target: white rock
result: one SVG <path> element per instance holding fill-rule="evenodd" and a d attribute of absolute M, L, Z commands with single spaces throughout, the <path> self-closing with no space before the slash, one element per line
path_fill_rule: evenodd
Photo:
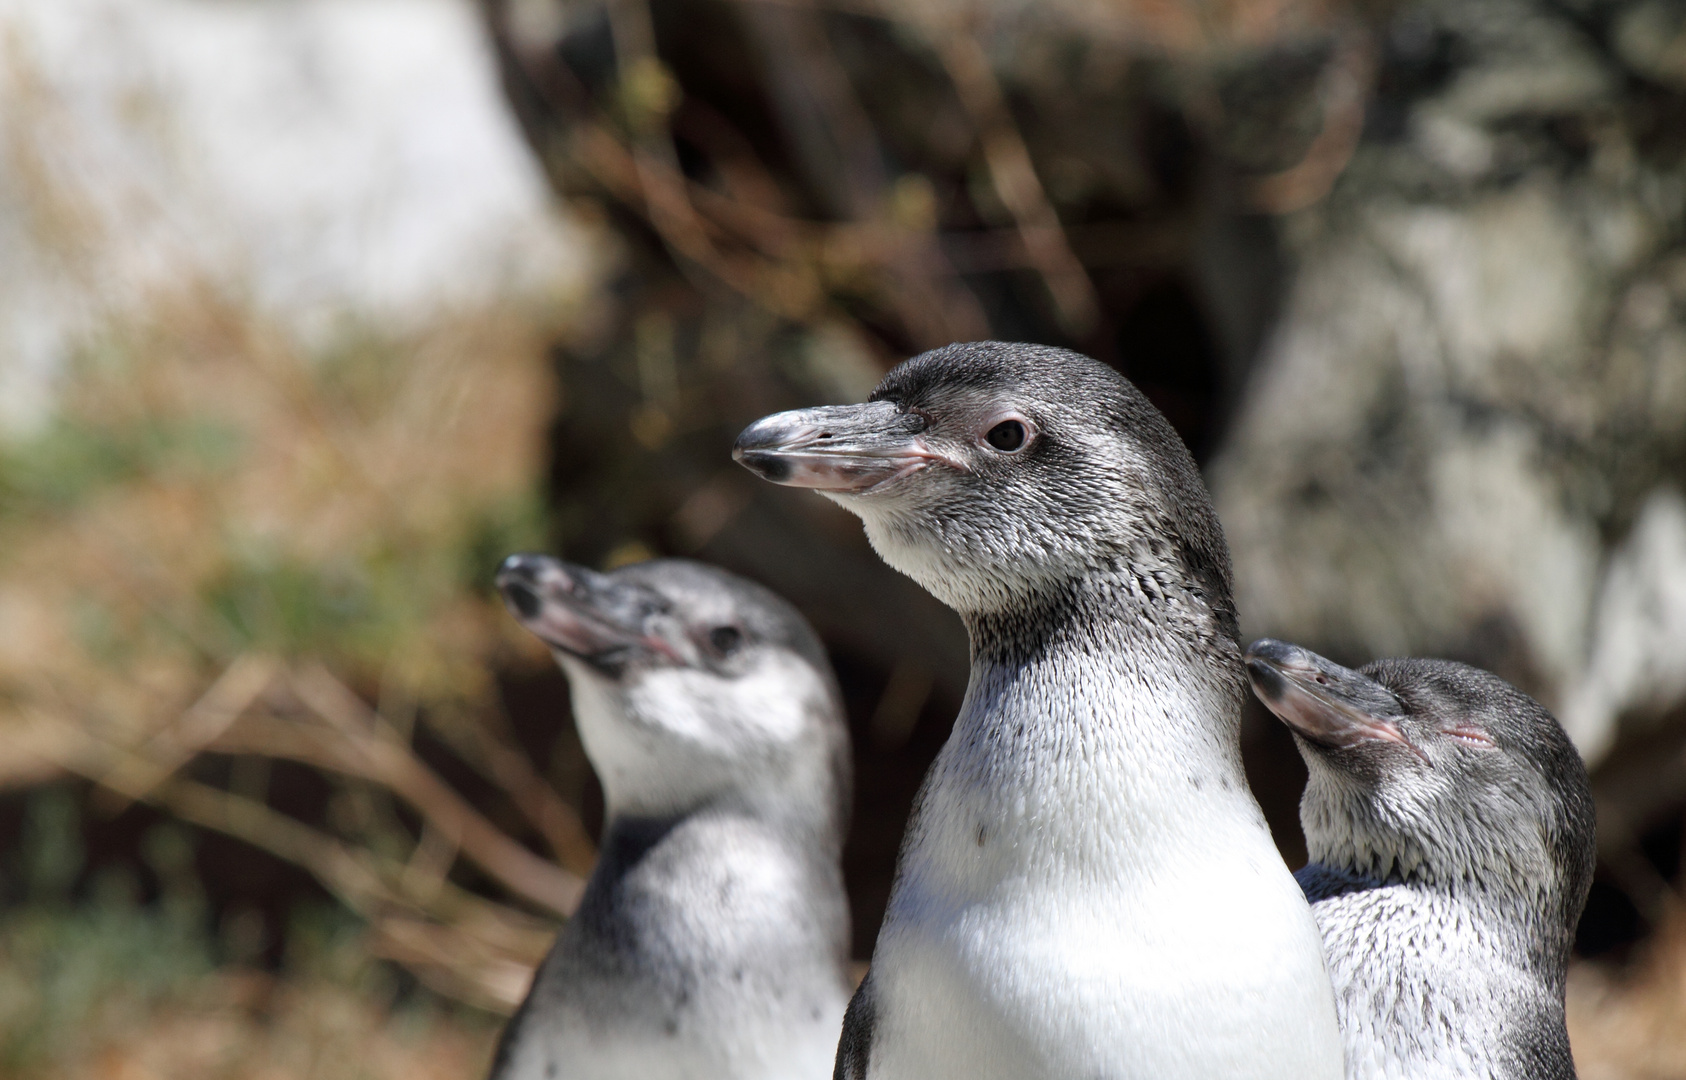
<path fill-rule="evenodd" d="M 468 0 L 0 0 L 0 107 L 8 133 L 0 150 L 0 424 L 25 424 L 48 406 L 52 378 L 85 328 L 162 290 L 198 280 L 253 302 L 282 324 L 310 338 L 345 319 L 412 327 L 441 310 L 470 308 L 513 293 L 553 292 L 583 274 L 583 246 L 562 218 L 501 97 L 484 33 Z"/>
<path fill-rule="evenodd" d="M 1594 611 L 1592 645 L 1583 676 L 1567 696 L 1559 718 L 1587 759 L 1597 760 L 1616 739 L 1618 721 L 1630 716 L 1640 719 L 1659 713 L 1686 698 L 1686 501 L 1677 490 L 1662 487 L 1651 495 L 1628 537 L 1611 558 Z"/>

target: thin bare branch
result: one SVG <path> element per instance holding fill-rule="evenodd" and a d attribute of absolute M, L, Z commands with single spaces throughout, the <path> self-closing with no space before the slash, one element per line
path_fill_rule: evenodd
<path fill-rule="evenodd" d="M 742 4 L 742 19 L 758 49 L 770 90 L 770 97 L 810 184 L 830 206 L 833 215 L 864 223 L 882 221 L 890 215 L 891 183 L 877 133 L 829 39 L 818 10 L 789 5 Z M 914 340 L 929 346 L 986 336 L 989 324 L 977 297 L 961 282 L 929 228 L 888 230 L 876 260 L 895 282 L 885 298 Z"/>
<path fill-rule="evenodd" d="M 115 767 L 124 774 L 98 780 L 107 789 L 133 799 L 163 781 L 231 726 L 272 683 L 280 666 L 273 656 L 246 652 L 238 656 L 174 724 L 156 734 L 140 752 L 121 758 Z"/>
<path fill-rule="evenodd" d="M 388 886 L 364 853 L 357 852 L 345 844 L 263 804 L 200 783 L 175 777 L 144 790 L 133 790 L 121 793 L 165 808 L 182 819 L 235 837 L 307 870 L 346 905 L 366 917 L 395 904 L 407 905 L 401 895 Z"/>
<path fill-rule="evenodd" d="M 510 996 L 514 986 L 524 989 L 553 934 L 551 929 L 437 882 L 432 889 L 435 897 L 454 891 L 455 906 L 472 914 L 458 923 L 443 923 L 409 911 L 418 911 L 414 897 L 392 889 L 370 863 L 369 857 L 268 807 L 195 782 L 172 778 L 143 796 L 188 821 L 232 835 L 306 869 L 352 909 L 369 920 L 376 934 L 374 953 L 402 964 L 435 989 L 480 1007 L 507 1013 L 520 1001 Z M 495 926 L 494 934 L 476 933 Z M 410 942 L 408 949 L 393 944 Z M 423 941 L 431 948 L 416 948 Z"/>
<path fill-rule="evenodd" d="M 463 855 L 516 894 L 563 916 L 571 914 L 584 890 L 584 879 L 535 855 L 494 826 L 414 755 L 376 713 L 321 665 L 309 665 L 289 677 L 289 685 L 301 702 L 335 727 L 339 740 L 287 739 L 274 730 L 253 731 L 250 725 L 241 735 L 258 741 L 245 743 L 254 752 L 289 757 L 383 784 L 411 805 L 462 851 Z M 229 749 L 232 740 L 224 740 L 218 748 Z"/>
<path fill-rule="evenodd" d="M 649 103 L 650 117 L 632 117 L 635 134 L 629 153 L 649 222 L 678 259 L 681 272 L 688 258 L 730 285 L 738 275 L 717 249 L 687 197 L 667 116 L 677 100 Z M 678 88 L 657 55 L 652 15 L 645 0 L 608 0 L 606 6 L 622 96 L 646 98 L 677 96 Z M 601 139 L 590 140 L 602 152 Z M 643 94 L 633 93 L 642 87 L 649 87 Z"/>
<path fill-rule="evenodd" d="M 127 798 L 163 806 L 185 820 L 234 836 L 306 869 L 353 910 L 370 913 L 385 905 L 403 902 L 364 858 L 354 853 L 346 845 L 260 803 L 193 781 L 167 776 L 159 782 L 152 779 L 155 768 L 130 762 L 133 753 L 88 739 L 58 762 L 68 771 L 80 775 Z M 120 783 L 130 785 L 122 788 L 110 787 Z"/>
<path fill-rule="evenodd" d="M 1361 136 L 1375 68 L 1372 43 L 1362 34 L 1350 33 L 1343 38 L 1323 80 L 1324 124 L 1301 160 L 1287 169 L 1261 178 L 1253 183 L 1251 195 L 1254 207 L 1269 213 L 1286 214 L 1309 206 L 1326 196 L 1351 159 Z"/>
<path fill-rule="evenodd" d="M 543 837 L 564 868 L 583 877 L 589 876 L 596 863 L 596 847 L 579 816 L 533 768 L 526 756 L 489 730 L 484 722 L 463 724 L 429 724 L 429 729 L 448 742 L 457 755 L 502 789 L 529 822 Z"/>
<path fill-rule="evenodd" d="M 344 904 L 370 922 L 376 934 L 376 953 L 405 965 L 426 983 L 451 996 L 498 1012 L 511 1011 L 554 933 L 552 925 L 462 890 L 441 877 L 422 882 L 403 868 L 366 850 L 355 848 L 254 800 L 173 775 L 158 783 L 132 787 L 119 794 L 159 806 L 185 821 L 229 835 L 307 870 Z M 89 742 L 59 764 L 100 783 L 147 775 L 147 769 L 114 767 L 128 755 L 124 750 Z"/>
<path fill-rule="evenodd" d="M 929 27 L 929 37 L 978 132 L 992 184 L 1017 225 L 1027 253 L 1045 281 L 1066 331 L 1081 337 L 1097 324 L 1101 307 L 1087 273 L 1069 245 L 1056 212 L 1035 171 L 1033 159 L 1011 115 L 1001 87 L 975 34 L 959 26 Z"/>
<path fill-rule="evenodd" d="M 425 984 L 442 993 L 492 1011 L 507 1014 L 513 1012 L 525 996 L 536 967 L 552 935 L 535 936 L 519 951 L 511 952 L 452 925 L 397 915 L 376 920 L 370 952 L 408 967 Z"/>

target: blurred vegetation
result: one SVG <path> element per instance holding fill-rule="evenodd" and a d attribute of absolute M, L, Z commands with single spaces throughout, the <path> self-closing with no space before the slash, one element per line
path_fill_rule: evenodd
<path fill-rule="evenodd" d="M 145 319 L 111 321 L 72 361 L 53 417 L 0 450 L 0 785 L 18 787 L 73 774 L 98 786 L 93 812 L 111 815 L 137 799 L 301 865 L 368 924 L 367 947 L 408 964 L 430 985 L 494 1010 L 513 1006 L 558 917 L 571 909 L 593 855 L 580 821 L 512 741 L 491 672 L 549 663 L 506 619 L 489 586 L 502 554 L 546 544 L 540 480 L 554 387 L 545 352 L 551 317 L 514 308 L 460 315 L 403 336 L 351 325 L 311 350 L 210 288 L 150 304 Z M 149 1007 L 227 958 L 195 936 L 208 914 L 190 895 L 191 873 L 158 872 L 161 892 L 143 910 L 109 881 L 85 882 L 72 920 L 60 926 L 53 891 L 80 871 L 71 842 L 40 839 L 66 811 L 57 800 L 28 802 L 20 916 L 8 921 L 14 975 L 55 954 L 55 934 L 78 943 L 33 1007 L 16 1002 L 0 1015 L 10 1053 L 26 1054 L 79 1009 Z M 275 762 L 302 763 L 328 779 L 328 793 L 281 811 L 269 788 Z M 481 777 L 477 808 L 415 750 L 419 731 L 446 760 Z M 114 999 L 92 974 L 105 967 L 130 985 Z M 122 948 L 157 957 L 144 966 L 121 963 Z M 172 834 L 147 835 L 165 859 Z"/>
<path fill-rule="evenodd" d="M 81 802 L 57 785 L 39 789 L 29 798 L 19 842 L 0 863 L 6 916 L 0 923 L 0 1074 L 16 1078 L 82 1076 L 133 1078 L 250 1076 L 307 1078 L 456 1077 L 478 1071 L 489 1052 L 496 1022 L 486 1014 L 446 1004 L 372 957 L 368 925 L 340 906 L 322 902 L 295 907 L 284 936 L 285 951 L 277 965 L 260 964 L 263 929 L 249 911 L 217 925 L 194 861 L 191 830 L 168 822 L 152 826 L 141 839 L 141 857 L 159 889 L 147 903 L 135 875 L 114 867 L 97 872 L 83 891 L 74 888 L 83 868 Z"/>
<path fill-rule="evenodd" d="M 238 919 L 225 926 L 219 940 L 207 932 L 209 914 L 186 834 L 180 827 L 159 824 L 144 836 L 144 856 L 165 886 L 155 902 L 142 904 L 133 877 L 114 870 L 96 877 L 88 894 L 74 903 L 70 887 L 80 869 L 79 805 L 65 790 L 49 788 L 32 797 L 22 842 L 6 865 L 8 913 L 0 928 L 0 1072 L 9 1077 L 62 1076 L 307 1076 L 462 1075 L 484 1051 L 493 1026 L 483 1015 L 454 1012 L 395 983 L 389 970 L 371 960 L 364 938 L 367 929 L 341 908 L 322 906 L 297 911 L 286 935 L 286 957 L 274 974 L 252 966 L 254 925 Z M 337 1023 L 324 1023 L 335 1010 L 343 1012 Z"/>
<path fill-rule="evenodd" d="M 1685 922 L 1677 912 L 1624 970 L 1587 962 L 1571 967 L 1567 999 L 1569 1032 L 1580 1080 L 1672 1080 L 1686 1074 L 1686 943 Z"/>

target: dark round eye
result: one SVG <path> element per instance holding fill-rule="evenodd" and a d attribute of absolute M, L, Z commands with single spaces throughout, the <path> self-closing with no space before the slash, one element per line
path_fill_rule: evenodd
<path fill-rule="evenodd" d="M 710 644 L 719 653 L 723 655 L 729 655 L 739 647 L 742 641 L 742 633 L 737 628 L 730 626 L 720 626 L 712 630 L 709 635 Z"/>
<path fill-rule="evenodd" d="M 1008 419 L 998 423 L 987 432 L 986 439 L 990 446 L 1000 451 L 1011 453 L 1021 448 L 1026 440 L 1026 429 L 1021 421 Z"/>

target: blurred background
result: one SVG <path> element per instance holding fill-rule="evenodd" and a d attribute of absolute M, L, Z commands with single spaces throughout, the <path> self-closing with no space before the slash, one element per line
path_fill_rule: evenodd
<path fill-rule="evenodd" d="M 956 619 L 873 557 L 854 519 L 821 499 L 759 483 L 728 460 L 729 441 L 746 422 L 781 407 L 858 399 L 900 358 L 948 341 L 994 337 L 1075 347 L 1119 367 L 1165 411 L 1205 468 L 1232 545 L 1245 634 L 1285 636 L 1349 664 L 1401 653 L 1449 656 L 1495 669 L 1556 711 L 1593 767 L 1601 860 L 1570 980 L 1570 1028 L 1583 1078 L 1686 1078 L 1686 2 L 1661 0 L 0 0 L 0 1073 L 8 1077 L 475 1077 L 593 860 L 602 799 L 570 722 L 564 680 L 497 605 L 489 580 L 504 553 L 537 548 L 603 568 L 662 554 L 706 558 L 793 598 L 826 638 L 849 705 L 857 758 L 856 824 L 846 854 L 858 958 L 869 955 L 909 801 L 959 706 L 967 646 Z M 1254 711 L 1243 729 L 1249 773 L 1291 865 L 1305 858 L 1295 814 L 1304 769 L 1280 726 Z"/>

